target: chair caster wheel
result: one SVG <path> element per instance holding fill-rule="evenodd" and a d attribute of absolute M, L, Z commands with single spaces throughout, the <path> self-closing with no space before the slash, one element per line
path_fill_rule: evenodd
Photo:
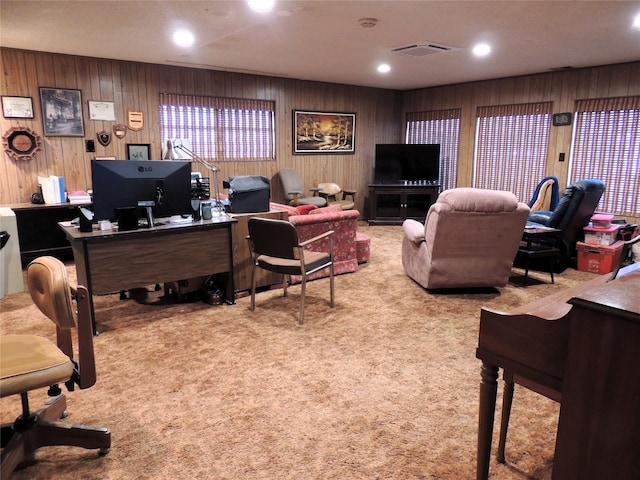
<path fill-rule="evenodd" d="M 99 450 L 99 456 L 103 456 L 107 455 L 110 451 L 110 448 L 102 448 L 100 449 Z"/>

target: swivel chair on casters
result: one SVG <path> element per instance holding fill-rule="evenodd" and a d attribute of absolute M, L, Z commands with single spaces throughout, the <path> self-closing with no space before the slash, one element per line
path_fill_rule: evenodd
<path fill-rule="evenodd" d="M 110 429 L 65 423 L 56 421 L 66 415 L 66 400 L 57 384 L 64 383 L 70 392 L 77 385 L 81 390 L 95 385 L 96 377 L 93 347 L 93 335 L 88 290 L 82 286 L 73 289 L 69 284 L 65 265 L 54 257 L 44 256 L 32 261 L 27 268 L 27 286 L 32 299 L 41 312 L 56 324 L 57 336 L 57 345 L 42 337 L 34 335 L 1 335 L 0 340 L 0 392 L 2 397 L 19 394 L 22 400 L 22 413 L 13 424 L 2 425 L 1 436 L 2 451 L 1 456 L 0 478 L 7 479 L 21 463 L 33 460 L 35 451 L 41 447 L 59 445 L 74 446 L 99 450 L 100 454 L 108 453 L 111 443 Z M 38 411 L 32 412 L 29 406 L 28 392 L 49 386 L 49 395 L 55 397 Z M 75 357 L 71 331 L 77 327 L 78 357 Z M 73 303 L 76 299 L 77 322 Z"/>

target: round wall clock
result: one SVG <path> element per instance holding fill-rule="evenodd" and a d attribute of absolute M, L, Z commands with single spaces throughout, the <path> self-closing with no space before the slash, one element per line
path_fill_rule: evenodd
<path fill-rule="evenodd" d="M 2 136 L 4 150 L 9 156 L 16 160 L 29 160 L 35 157 L 38 152 L 42 148 L 40 136 L 27 127 L 12 127 Z"/>

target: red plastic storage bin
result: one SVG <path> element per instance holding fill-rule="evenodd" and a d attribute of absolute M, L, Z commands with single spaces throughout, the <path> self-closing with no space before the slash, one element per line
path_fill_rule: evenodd
<path fill-rule="evenodd" d="M 612 272 L 615 265 L 619 262 L 622 251 L 623 241 L 618 241 L 613 244 L 608 246 L 602 245 L 592 245 L 581 242 L 577 242 L 578 260 L 578 271 L 589 272 L 599 274 L 604 274 Z"/>

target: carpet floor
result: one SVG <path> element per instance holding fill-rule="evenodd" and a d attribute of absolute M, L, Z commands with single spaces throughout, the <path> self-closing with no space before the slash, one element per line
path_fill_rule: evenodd
<path fill-rule="evenodd" d="M 533 282 L 526 288 L 510 282 L 506 287 L 475 292 L 458 291 L 445 294 L 428 292 L 405 275 L 401 263 L 402 228 L 361 225 L 359 229 L 371 237 L 371 260 L 356 272 L 336 277 L 336 307 L 328 308 L 328 279 L 308 283 L 305 325 L 298 325 L 300 286 L 291 286 L 289 298 L 283 298 L 281 289 L 258 293 L 256 312 L 249 311 L 250 297 L 240 297 L 234 305 L 211 306 L 201 301 L 179 302 L 151 288 L 132 291 L 130 299 L 120 300 L 116 293 L 94 297 L 100 335 L 95 338 L 98 381 L 92 388 L 68 393 L 69 421 L 109 427 L 112 432 L 112 450 L 102 458 L 95 451 L 53 446 L 38 451 L 35 464 L 13 474 L 14 480 L 39 479 L 475 479 L 480 363 L 475 357 L 481 306 L 504 311 L 593 277 L 568 268 L 551 285 L 548 273 L 532 272 Z M 559 407 L 552 401 L 516 386 L 505 465 L 491 462 L 491 479 L 550 479 Z M 10 294 L 0 301 L 0 333 L 34 333 L 53 338 L 52 324 L 32 305 L 27 293 Z M 16 396 L 0 400 L 2 423 L 12 421 L 19 413 L 20 399 Z M 46 401 L 46 393 L 34 391 L 31 402 L 36 407 Z M 498 407 L 493 449 L 497 448 Z M 70 275 L 76 276 L 73 264 L 69 264 Z"/>

